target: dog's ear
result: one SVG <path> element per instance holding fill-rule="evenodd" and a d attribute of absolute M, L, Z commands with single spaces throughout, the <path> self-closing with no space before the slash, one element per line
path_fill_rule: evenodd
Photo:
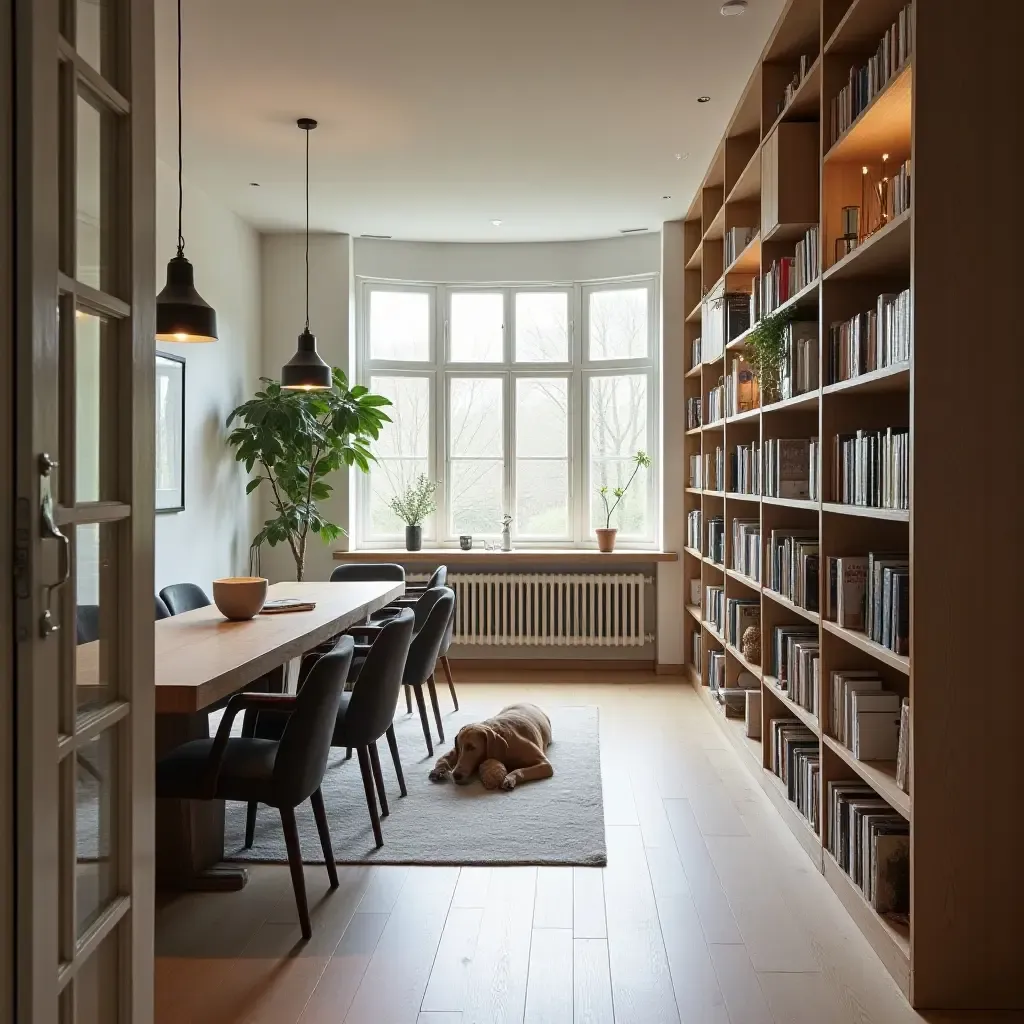
<path fill-rule="evenodd" d="M 487 727 L 486 732 L 486 757 L 504 763 L 507 757 L 508 751 L 508 744 L 506 739 L 502 736 L 492 727 Z"/>

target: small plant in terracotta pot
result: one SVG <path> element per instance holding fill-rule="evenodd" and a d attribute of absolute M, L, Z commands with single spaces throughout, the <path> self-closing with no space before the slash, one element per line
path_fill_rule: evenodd
<path fill-rule="evenodd" d="M 604 528 L 595 528 L 599 552 L 610 553 L 614 551 L 617 529 L 611 526 L 612 516 L 618 507 L 640 468 L 649 468 L 652 461 L 646 452 L 638 450 L 633 457 L 634 468 L 624 487 L 610 488 L 606 485 L 599 488 L 598 492 L 601 497 L 604 507 L 606 523 Z M 616 500 L 609 502 L 609 494 Z"/>

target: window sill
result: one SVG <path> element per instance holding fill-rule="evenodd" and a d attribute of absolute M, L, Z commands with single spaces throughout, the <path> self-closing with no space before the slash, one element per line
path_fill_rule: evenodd
<path fill-rule="evenodd" d="M 678 552 L 647 549 L 620 549 L 610 553 L 602 553 L 594 549 L 577 548 L 567 549 L 537 548 L 516 548 L 510 552 L 498 552 L 475 549 L 466 552 L 459 548 L 443 548 L 435 547 L 412 552 L 399 548 L 345 551 L 334 551 L 334 561 L 349 562 L 370 562 L 427 563 L 436 564 L 442 560 L 448 563 L 474 563 L 490 565 L 501 563 L 551 565 L 639 564 L 678 561 Z"/>

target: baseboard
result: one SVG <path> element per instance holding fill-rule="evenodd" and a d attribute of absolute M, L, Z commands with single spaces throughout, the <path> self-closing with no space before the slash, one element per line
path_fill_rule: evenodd
<path fill-rule="evenodd" d="M 655 663 L 650 660 L 549 659 L 496 658 L 492 659 L 473 659 L 451 658 L 452 670 L 478 671 L 487 669 L 506 671 L 512 670 L 535 671 L 582 671 L 655 673 Z"/>
<path fill-rule="evenodd" d="M 659 663 L 655 664 L 655 672 L 659 675 L 682 676 L 686 675 L 686 666 L 681 663 Z"/>

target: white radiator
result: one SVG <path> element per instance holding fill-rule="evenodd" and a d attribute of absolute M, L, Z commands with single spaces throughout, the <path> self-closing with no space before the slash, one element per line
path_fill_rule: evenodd
<path fill-rule="evenodd" d="M 645 583 L 651 581 L 642 574 L 453 574 L 447 578 L 457 597 L 453 640 L 460 645 L 588 646 L 641 646 L 654 638 L 645 632 Z"/>

